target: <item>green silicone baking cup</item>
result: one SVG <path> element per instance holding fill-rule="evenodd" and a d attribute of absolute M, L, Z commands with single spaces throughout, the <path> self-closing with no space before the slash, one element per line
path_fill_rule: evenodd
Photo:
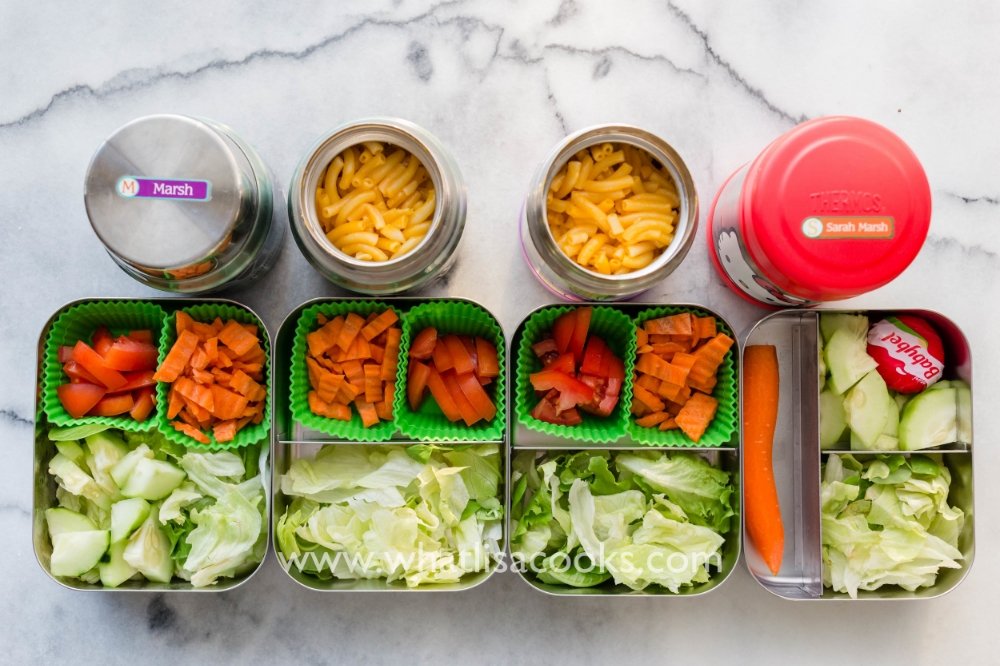
<path fill-rule="evenodd" d="M 482 308 L 469 302 L 444 300 L 425 303 L 410 310 L 403 318 L 401 352 L 394 404 L 394 413 L 401 432 L 405 436 L 422 441 L 441 442 L 502 441 L 505 429 L 506 399 L 505 381 L 506 371 L 505 339 L 501 328 L 492 315 Z M 487 423 L 481 421 L 468 427 L 463 421 L 451 422 L 445 417 L 431 396 L 426 399 L 416 413 L 410 407 L 406 391 L 408 364 L 408 354 L 412 338 L 428 326 L 435 328 L 441 336 L 449 333 L 482 337 L 495 345 L 500 372 L 497 378 L 485 388 L 493 400 L 497 411 L 493 419 Z"/>
<path fill-rule="evenodd" d="M 62 312 L 52 325 L 45 346 L 43 360 L 43 388 L 42 401 L 44 409 L 50 423 L 57 426 L 97 424 L 134 432 L 151 430 L 158 424 L 154 417 L 140 423 L 129 417 L 109 417 L 91 416 L 75 419 L 63 408 L 57 393 L 57 387 L 70 381 L 58 360 L 58 348 L 63 345 L 73 345 L 81 339 L 89 344 L 91 335 L 99 326 L 104 325 L 115 335 L 125 334 L 132 330 L 151 330 L 155 336 L 160 332 L 166 313 L 160 306 L 148 302 L 132 301 L 96 301 L 75 305 Z"/>
<path fill-rule="evenodd" d="M 555 425 L 536 419 L 529 414 L 538 401 L 528 375 L 542 370 L 543 365 L 531 348 L 549 333 L 557 317 L 576 308 L 575 306 L 555 306 L 538 311 L 531 315 L 525 324 L 518 351 L 516 367 L 515 406 L 517 421 L 530 429 L 561 438 L 600 444 L 615 443 L 627 433 L 632 395 L 632 381 L 636 346 L 632 323 L 629 317 L 616 309 L 604 306 L 594 306 L 589 332 L 602 338 L 615 354 L 625 362 L 625 376 L 618 403 L 610 416 L 605 418 L 592 415 L 581 411 L 582 423 L 574 426 Z"/>
<path fill-rule="evenodd" d="M 638 426 L 633 418 L 629 418 L 629 433 L 632 439 L 643 445 L 673 447 L 718 447 L 730 442 L 737 426 L 738 392 L 734 358 L 735 342 L 733 347 L 727 352 L 717 373 L 717 383 L 711 394 L 719 403 L 715 416 L 698 443 L 678 429 L 665 431 Z M 717 321 L 717 331 L 734 337 L 732 331 L 715 315 L 696 308 L 678 307 L 659 307 L 642 311 L 634 320 L 635 326 L 641 326 L 644 322 L 661 317 L 687 312 L 700 317 L 712 316 Z"/>
<path fill-rule="evenodd" d="M 356 409 L 351 406 L 352 416 L 350 421 L 342 421 L 313 414 L 308 405 L 308 394 L 311 389 L 309 382 L 306 355 L 308 347 L 306 335 L 318 329 L 317 317 L 320 313 L 329 319 L 352 312 L 364 317 L 374 312 L 381 313 L 390 308 L 400 315 L 400 309 L 375 301 L 342 300 L 316 304 L 305 309 L 300 316 L 294 334 L 291 358 L 290 408 L 294 419 L 308 428 L 325 433 L 339 439 L 363 442 L 378 442 L 389 441 L 397 431 L 396 419 L 381 422 L 369 428 L 365 428 Z M 404 353 L 404 348 L 401 341 L 400 358 Z"/>
<path fill-rule="evenodd" d="M 173 427 L 167 417 L 169 384 L 165 382 L 157 382 L 157 417 L 161 431 L 166 438 L 187 447 L 212 450 L 223 450 L 234 449 L 254 444 L 269 437 L 271 421 L 271 354 L 269 340 L 262 322 L 248 310 L 242 307 L 223 303 L 203 303 L 180 309 L 197 321 L 203 323 L 210 323 L 218 317 L 225 321 L 234 319 L 242 324 L 257 325 L 260 331 L 259 336 L 265 355 L 262 384 L 267 391 L 264 407 L 264 418 L 258 425 L 249 424 L 240 430 L 232 441 L 219 443 L 211 431 L 206 433 L 210 440 L 210 444 L 203 444 Z M 177 339 L 176 326 L 176 311 L 167 316 L 164 322 L 159 346 L 159 362 L 162 362 Z"/>

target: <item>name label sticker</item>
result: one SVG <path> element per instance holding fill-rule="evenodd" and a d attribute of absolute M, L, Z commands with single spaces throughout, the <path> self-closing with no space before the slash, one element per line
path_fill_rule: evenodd
<path fill-rule="evenodd" d="M 211 183 L 204 180 L 189 180 L 146 178 L 130 176 L 124 176 L 118 180 L 115 187 L 118 194 L 125 198 L 146 198 L 194 201 L 209 201 L 211 192 Z"/>
<path fill-rule="evenodd" d="M 893 217 L 843 216 L 808 217 L 803 221 L 802 228 L 803 235 L 811 239 L 861 239 L 872 240 L 893 238 L 894 232 L 894 221 Z"/>

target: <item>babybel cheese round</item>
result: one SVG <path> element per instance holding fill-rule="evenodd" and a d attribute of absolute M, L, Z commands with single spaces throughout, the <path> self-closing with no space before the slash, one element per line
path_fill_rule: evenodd
<path fill-rule="evenodd" d="M 878 371 L 889 389 L 908 394 L 920 392 L 941 378 L 944 366 L 944 353 L 941 339 L 935 330 L 924 319 L 908 315 L 899 315 L 885 318 L 877 323 L 869 330 L 868 337 L 867 354 L 878 362 Z"/>

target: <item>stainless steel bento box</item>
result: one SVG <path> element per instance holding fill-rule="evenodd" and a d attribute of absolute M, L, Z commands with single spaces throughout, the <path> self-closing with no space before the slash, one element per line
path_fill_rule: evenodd
<path fill-rule="evenodd" d="M 44 511 L 56 505 L 56 482 L 48 472 L 48 461 L 57 453 L 55 443 L 48 439 L 42 424 L 46 420 L 41 402 L 42 386 L 42 365 L 46 339 L 53 324 L 60 314 L 77 304 L 101 301 L 132 302 L 152 302 L 169 312 L 189 306 L 205 303 L 224 303 L 247 310 L 263 323 L 262 319 L 250 308 L 233 300 L 217 298 L 127 298 L 110 297 L 79 299 L 68 303 L 56 310 L 43 327 L 39 335 L 37 365 L 35 407 L 36 421 L 34 431 L 32 537 L 34 554 L 40 566 L 51 579 L 66 588 L 91 592 L 216 592 L 237 588 L 255 575 L 267 557 L 266 550 L 263 559 L 253 570 L 243 576 L 231 578 L 219 578 L 215 584 L 197 589 L 190 583 L 175 577 L 170 583 L 157 583 L 146 580 L 130 580 L 115 588 L 108 588 L 98 584 L 89 584 L 76 579 L 57 577 L 51 574 L 49 566 L 52 548 L 45 522 Z M 265 498 L 270 497 L 269 475 L 264 474 Z M 270 509 L 267 514 L 268 543 L 270 541 Z M 270 450 L 268 458 L 269 466 L 273 450 L 269 436 L 267 444 Z M 270 335 L 264 325 L 261 330 L 270 343 Z"/>
<path fill-rule="evenodd" d="M 345 301 L 377 301 L 404 310 L 433 301 L 454 301 L 472 303 L 489 312 L 484 306 L 469 299 L 452 298 L 358 297 L 352 298 L 316 298 L 301 304 L 286 316 L 279 328 L 273 348 L 272 397 L 272 423 L 275 439 L 273 443 L 274 463 L 272 467 L 272 522 L 276 525 L 290 503 L 289 499 L 281 490 L 280 478 L 287 472 L 293 460 L 300 458 L 313 458 L 322 446 L 329 444 L 345 446 L 359 446 L 367 443 L 334 438 L 329 435 L 309 429 L 295 420 L 290 410 L 292 348 L 295 329 L 300 316 L 305 309 L 318 303 Z M 470 589 L 484 582 L 498 569 L 498 563 L 492 561 L 486 571 L 465 575 L 458 583 L 430 585 L 411 588 L 401 581 L 389 583 L 384 579 L 322 579 L 302 571 L 284 560 L 273 530 L 272 546 L 284 571 L 294 580 L 307 589 L 321 591 L 386 591 L 407 592 L 460 591 Z M 506 436 L 491 442 L 481 441 L 477 444 L 496 443 L 500 447 L 502 475 L 500 487 L 502 506 L 506 506 L 509 466 Z M 391 440 L 376 444 L 409 446 L 422 441 L 405 437 L 397 432 Z M 500 544 L 502 550 L 506 548 L 506 522 Z M 448 442 L 448 445 L 457 445 L 461 442 Z"/>
<path fill-rule="evenodd" d="M 512 460 L 520 451 L 535 451 L 538 461 L 548 456 L 590 450 L 607 450 L 612 452 L 637 451 L 662 451 L 694 453 L 704 458 L 713 466 L 731 473 L 734 487 L 732 502 L 735 513 L 721 549 L 721 565 L 713 570 L 708 582 L 685 588 L 676 594 L 657 586 L 650 586 L 642 591 L 634 591 L 624 585 L 615 585 L 612 579 L 596 587 L 578 588 L 544 583 L 524 566 L 511 565 L 522 580 L 536 590 L 555 596 L 585 596 L 596 595 L 672 597 L 685 597 L 701 595 L 716 589 L 728 579 L 740 558 L 742 529 L 741 506 L 741 466 L 739 428 L 734 432 L 730 441 L 723 446 L 710 446 L 670 447 L 645 445 L 632 439 L 628 434 L 611 444 L 591 444 L 533 431 L 519 423 L 514 412 L 514 394 L 516 382 L 516 354 L 525 330 L 525 324 L 534 313 L 554 306 L 550 304 L 534 309 L 521 321 L 510 339 L 508 397 L 510 408 L 510 456 Z M 556 305 L 608 307 L 618 310 L 631 318 L 646 310 L 659 307 L 690 308 L 703 311 L 726 325 L 736 340 L 735 330 L 727 320 L 716 312 L 702 305 L 691 303 L 617 303 L 593 302 L 561 304 Z M 740 359 L 738 339 L 732 348 L 733 358 L 738 375 Z M 508 500 L 506 511 L 508 541 L 511 533 L 511 508 Z M 508 462 L 508 486 L 511 485 L 510 466 Z"/>
<path fill-rule="evenodd" d="M 918 451 L 864 452 L 836 449 L 821 450 L 819 430 L 819 315 L 825 313 L 865 314 L 874 322 L 886 313 L 915 315 L 930 322 L 940 335 L 950 362 L 945 371 L 945 379 L 961 379 L 968 383 L 973 392 L 971 348 L 966 337 L 954 322 L 942 314 L 927 310 L 902 308 L 887 310 L 790 310 L 776 312 L 757 322 L 741 337 L 743 352 L 750 345 L 767 344 L 776 346 L 780 371 L 779 412 L 774 441 L 773 465 L 785 534 L 785 546 L 781 569 L 776 576 L 768 569 L 748 534 L 745 543 L 746 563 L 753 577 L 767 590 L 785 599 L 852 600 L 847 594 L 835 592 L 823 585 L 820 499 L 821 465 L 829 453 L 850 453 L 857 457 L 870 457 L 879 453 L 940 453 L 952 476 L 949 503 L 961 509 L 967 518 L 957 543 L 963 557 L 961 569 L 942 568 L 934 585 L 911 592 L 895 585 L 887 585 L 873 591 L 859 591 L 858 600 L 883 599 L 927 599 L 942 595 L 958 586 L 971 568 L 974 556 L 973 447 L 971 442 Z M 741 400 L 745 393 L 741 373 Z"/>

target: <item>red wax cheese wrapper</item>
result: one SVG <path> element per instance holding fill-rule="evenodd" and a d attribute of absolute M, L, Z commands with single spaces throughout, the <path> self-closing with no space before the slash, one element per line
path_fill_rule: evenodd
<path fill-rule="evenodd" d="M 869 329 L 867 353 L 878 362 L 878 371 L 889 389 L 908 394 L 918 393 L 942 378 L 944 366 L 944 354 L 942 341 L 934 329 L 923 319 L 907 314 L 884 318 Z"/>

